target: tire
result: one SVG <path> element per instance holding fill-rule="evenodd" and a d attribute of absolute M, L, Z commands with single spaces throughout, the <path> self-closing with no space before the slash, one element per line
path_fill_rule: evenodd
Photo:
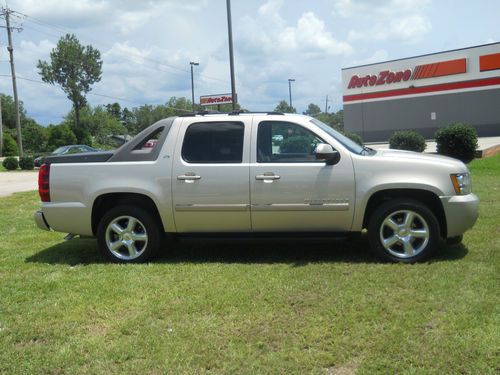
<path fill-rule="evenodd" d="M 449 245 L 457 245 L 461 243 L 463 239 L 463 235 L 457 235 L 459 236 L 451 237 L 446 239 L 446 243 Z"/>
<path fill-rule="evenodd" d="M 371 217 L 368 227 L 368 235 L 371 248 L 380 258 L 386 261 L 406 263 L 412 263 L 424 260 L 430 256 L 436 249 L 439 243 L 440 235 L 440 231 L 438 222 L 435 216 L 428 207 L 416 200 L 399 198 L 387 201 L 381 204 L 375 211 Z"/>
<path fill-rule="evenodd" d="M 103 256 L 115 263 L 139 263 L 148 261 L 154 257 L 159 252 L 162 242 L 164 236 L 163 231 L 155 217 L 142 208 L 134 206 L 123 205 L 114 207 L 103 216 L 98 226 L 97 235 L 98 246 Z"/>

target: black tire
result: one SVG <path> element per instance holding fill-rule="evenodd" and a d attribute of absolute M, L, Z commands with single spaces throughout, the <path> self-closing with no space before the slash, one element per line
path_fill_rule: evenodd
<path fill-rule="evenodd" d="M 97 235 L 98 246 L 103 256 L 115 263 L 140 263 L 149 261 L 159 252 L 164 235 L 163 230 L 155 217 L 142 208 L 135 206 L 121 205 L 110 209 L 102 218 L 98 226 Z M 116 248 L 111 248 L 110 244 L 116 244 Z"/>
<path fill-rule="evenodd" d="M 459 236 L 451 237 L 446 239 L 446 243 L 449 245 L 457 245 L 461 243 L 463 239 L 463 235 L 457 235 Z"/>
<path fill-rule="evenodd" d="M 427 258 L 435 251 L 439 244 L 440 234 L 439 224 L 433 212 L 426 206 L 420 202 L 412 199 L 398 198 L 383 202 L 375 211 L 371 217 L 368 227 L 368 235 L 371 248 L 382 260 L 394 262 L 411 263 L 421 261 Z M 384 246 L 383 240 L 386 241 Z"/>

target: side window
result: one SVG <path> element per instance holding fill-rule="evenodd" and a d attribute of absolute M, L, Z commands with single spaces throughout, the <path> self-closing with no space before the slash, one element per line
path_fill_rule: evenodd
<path fill-rule="evenodd" d="M 244 132 L 244 124 L 237 122 L 215 122 L 213 123 L 196 123 L 189 126 L 185 134 L 181 153 L 184 160 L 190 163 L 242 163 Z"/>
<path fill-rule="evenodd" d="M 257 144 L 257 162 L 261 163 L 298 162 L 316 162 L 314 151 L 318 143 L 326 143 L 320 138 L 310 131 L 303 127 L 294 123 L 277 121 L 265 121 L 260 123 L 258 127 Z"/>

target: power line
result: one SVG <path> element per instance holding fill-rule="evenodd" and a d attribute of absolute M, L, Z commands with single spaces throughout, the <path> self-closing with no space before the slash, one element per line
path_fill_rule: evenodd
<path fill-rule="evenodd" d="M 90 95 L 107 98 L 123 101 L 125 101 L 136 104 L 140 106 L 142 104 L 138 102 L 138 101 L 126 98 L 118 97 L 110 95 L 98 93 L 89 92 L 88 95 Z M 41 84 L 49 85 L 54 87 L 53 85 L 47 82 L 42 81 L 34 79 L 18 76 L 16 77 L 19 79 L 25 81 Z M 171 106 L 165 105 L 163 105 L 167 108 L 173 109 L 189 113 L 193 111 L 191 110 L 183 109 Z M 8 77 L 10 78 L 12 76 L 5 74 L 0 74 L 0 77 Z"/>
<path fill-rule="evenodd" d="M 41 26 L 49 27 L 66 33 L 73 33 L 73 31 L 67 28 L 61 27 L 44 21 L 29 15 L 23 13 L 17 12 L 18 13 L 26 18 L 27 21 L 33 22 Z M 136 53 L 135 55 L 143 59 L 168 68 L 182 72 L 186 73 L 190 73 L 190 70 L 183 68 L 170 64 L 148 57 L 140 55 Z M 230 83 L 225 80 L 203 74 L 200 74 L 200 76 L 207 79 L 222 82 L 228 84 Z M 112 46 L 108 45 L 101 42 L 89 40 L 93 43 L 91 44 L 100 45 L 108 49 L 114 48 Z M 128 60 L 137 63 L 137 62 L 130 59 L 126 58 Z"/>

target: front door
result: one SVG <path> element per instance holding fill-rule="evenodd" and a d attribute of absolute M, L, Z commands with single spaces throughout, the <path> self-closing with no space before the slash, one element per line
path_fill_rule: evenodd
<path fill-rule="evenodd" d="M 353 168 L 349 153 L 344 151 L 338 164 L 329 166 L 324 162 L 318 162 L 315 158 L 314 150 L 318 143 L 329 143 L 313 132 L 314 127 L 283 121 L 263 121 L 254 125 L 257 131 L 252 140 L 252 162 L 250 170 L 251 200 L 251 210 L 252 226 L 254 231 L 350 231 L 353 217 L 355 192 Z"/>
<path fill-rule="evenodd" d="M 249 165 L 250 119 L 238 119 L 238 121 L 222 121 L 212 122 L 205 118 L 185 119 L 181 127 L 174 156 L 172 182 L 175 224 L 178 232 L 230 232 L 251 231 L 249 203 Z"/>

